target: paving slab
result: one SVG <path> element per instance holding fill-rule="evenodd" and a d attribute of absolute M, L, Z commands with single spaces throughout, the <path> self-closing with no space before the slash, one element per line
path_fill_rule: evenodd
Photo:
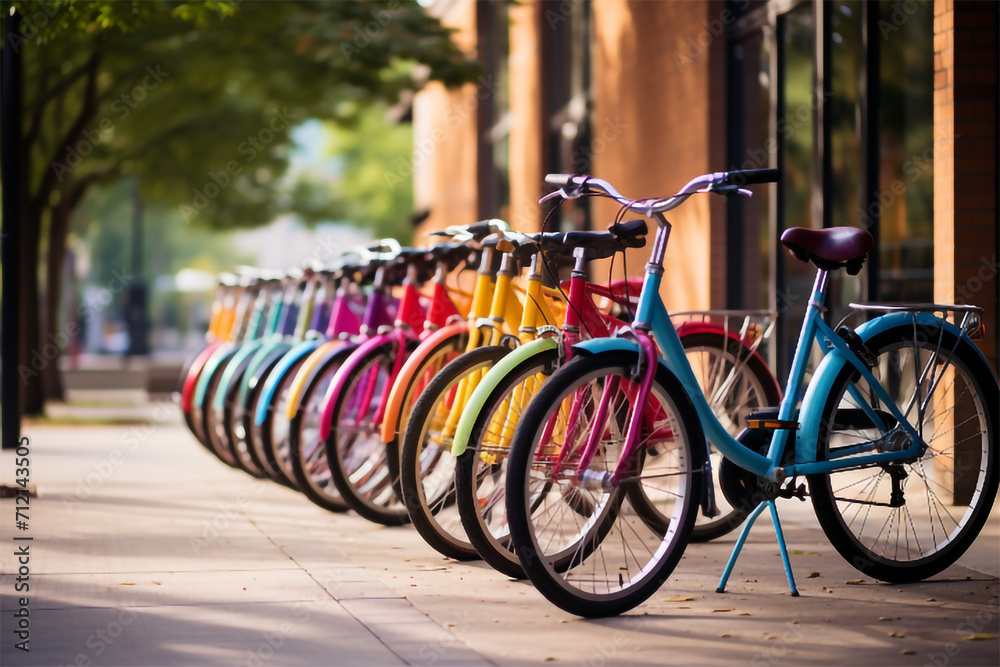
<path fill-rule="evenodd" d="M 977 543 L 956 565 L 930 581 L 902 586 L 883 585 L 859 575 L 830 548 L 807 503 L 787 501 L 780 508 L 802 597 L 790 598 L 769 521 L 754 528 L 725 594 L 714 592 L 735 538 L 691 546 L 667 584 L 645 604 L 616 619 L 584 620 L 565 613 L 546 602 L 527 582 L 510 580 L 480 562 L 456 562 L 438 555 L 409 527 L 378 527 L 353 514 L 334 514 L 318 508 L 294 491 L 226 467 L 197 444 L 178 419 L 157 411 L 146 423 L 117 426 L 31 426 L 31 480 L 39 494 L 30 501 L 28 530 L 15 529 L 15 500 L 0 500 L 0 662 L 5 665 L 469 665 L 507 664 L 658 665 L 996 665 L 1000 662 L 1000 512 L 996 508 Z M 15 649 L 18 562 L 13 537 L 30 537 L 30 654 Z M 14 482 L 13 451 L 0 453 L 0 482 Z"/>

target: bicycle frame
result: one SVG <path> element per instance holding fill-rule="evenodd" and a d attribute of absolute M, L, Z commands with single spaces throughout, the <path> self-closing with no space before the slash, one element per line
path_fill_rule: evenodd
<path fill-rule="evenodd" d="M 822 269 L 818 271 L 781 403 L 778 421 L 794 422 L 798 390 L 803 384 L 812 343 L 818 342 L 826 357 L 811 382 L 817 388 L 806 392 L 794 441 L 796 456 L 793 464 L 784 468 L 780 465 L 793 429 L 776 429 L 768 453 L 761 455 L 742 446 L 717 419 L 701 391 L 685 355 L 679 337 L 659 296 L 662 274 L 662 266 L 670 225 L 660 213 L 654 216 L 660 225 L 646 274 L 632 331 L 637 340 L 619 338 L 588 341 L 577 346 L 580 350 L 639 349 L 640 341 L 648 339 L 650 332 L 664 353 L 658 362 L 676 376 L 685 388 L 698 414 L 707 438 L 726 457 L 741 467 L 779 484 L 790 476 L 825 472 L 910 458 L 918 455 L 924 445 L 923 440 L 864 364 L 819 315 L 827 293 L 828 273 Z M 863 447 L 849 453 L 858 455 L 830 461 L 816 462 L 816 437 L 826 395 L 820 388 L 829 386 L 845 364 L 850 364 L 872 388 L 891 414 L 912 439 L 911 447 L 900 451 L 866 454 Z M 639 424 L 630 424 L 621 461 L 613 476 L 615 482 L 627 473 L 622 462 L 627 461 L 637 446 Z M 879 322 L 894 316 L 882 316 L 859 328 L 857 333 L 864 341 L 900 320 Z M 919 318 L 921 323 L 944 327 L 959 336 L 967 336 L 961 329 L 933 315 L 925 314 Z M 648 386 L 642 386 L 637 400 L 646 401 Z M 884 427 L 877 414 L 867 411 L 874 424 Z M 651 363 L 644 371 L 646 377 L 652 378 L 655 368 Z M 632 419 L 635 423 L 642 412 L 636 412 Z"/>

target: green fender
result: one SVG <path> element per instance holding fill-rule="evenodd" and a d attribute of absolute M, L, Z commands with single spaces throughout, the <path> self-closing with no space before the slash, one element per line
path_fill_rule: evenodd
<path fill-rule="evenodd" d="M 556 348 L 558 344 L 558 337 L 550 336 L 535 340 L 519 347 L 507 355 L 483 377 L 467 402 L 453 439 L 452 452 L 453 456 L 459 456 L 467 449 L 471 431 L 480 413 L 489 397 L 504 377 L 521 363 L 535 355 Z"/>

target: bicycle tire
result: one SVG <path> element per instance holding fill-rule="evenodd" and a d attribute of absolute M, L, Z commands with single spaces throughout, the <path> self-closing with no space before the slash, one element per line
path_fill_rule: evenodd
<path fill-rule="evenodd" d="M 457 506 L 468 539 L 483 560 L 501 573 L 516 579 L 525 579 L 526 575 L 514 550 L 507 527 L 505 494 L 509 446 L 504 446 L 503 437 L 510 434 L 530 400 L 532 394 L 518 396 L 519 389 L 530 378 L 536 378 L 539 374 L 550 376 L 558 362 L 558 350 L 549 348 L 521 362 L 500 380 L 480 409 L 470 433 L 468 449 L 457 458 L 455 474 Z"/>
<path fill-rule="evenodd" d="M 996 382 L 989 367 L 970 343 L 943 329 L 904 324 L 875 335 L 866 344 L 878 360 L 872 372 L 896 402 L 906 401 L 900 408 L 929 446 L 915 461 L 807 476 L 816 516 L 829 541 L 848 562 L 865 575 L 894 584 L 924 580 L 953 564 L 971 545 L 987 519 L 998 489 L 997 407 L 1000 403 Z M 871 420 L 858 424 L 858 397 L 870 398 L 860 374 L 847 364 L 831 386 L 818 433 L 817 460 L 827 460 L 844 442 L 869 442 L 878 431 Z M 969 496 L 967 505 L 942 502 L 939 491 L 947 492 L 948 471 L 970 470 L 975 476 L 964 480 L 961 494 Z M 932 412 L 910 416 L 907 394 L 918 397 L 929 389 L 935 393 L 927 404 Z M 925 367 L 933 361 L 930 379 L 919 382 L 908 366 Z M 951 358 L 940 364 L 936 362 L 939 336 L 943 351 L 955 349 Z M 958 454 L 948 441 L 959 437 L 963 446 Z M 892 478 L 898 476 L 900 496 L 895 497 Z M 861 509 L 851 510 L 866 506 L 864 520 L 859 523 Z M 853 491 L 865 493 L 863 497 L 847 497 Z M 852 402 L 843 398 L 852 386 Z M 868 526 L 880 527 L 874 536 Z M 910 490 L 923 482 L 916 494 Z M 865 484 L 857 480 L 869 474 Z"/>
<path fill-rule="evenodd" d="M 209 380 L 208 386 L 200 406 L 202 422 L 202 429 L 207 441 L 206 445 L 217 458 L 228 466 L 235 468 L 239 467 L 230 453 L 227 443 L 222 440 L 226 437 L 224 424 L 220 421 L 222 416 L 213 407 L 215 394 L 221 390 L 225 392 L 225 388 L 221 387 L 221 382 L 226 366 L 231 359 L 227 359 L 215 368 Z"/>
<path fill-rule="evenodd" d="M 297 487 L 313 503 L 332 512 L 345 512 L 350 508 L 337 491 L 326 458 L 326 444 L 319 439 L 319 423 L 323 408 L 323 399 L 333 377 L 356 346 L 347 346 L 334 354 L 321 365 L 304 390 L 298 409 L 290 424 L 290 460 Z"/>
<path fill-rule="evenodd" d="M 257 383 L 248 390 L 243 407 L 241 421 L 248 453 L 253 461 L 269 479 L 285 486 L 292 486 L 291 482 L 285 479 L 281 472 L 266 457 L 262 426 L 256 425 L 254 417 L 257 411 L 267 377 L 277 365 L 280 359 L 280 355 L 276 355 L 261 368 L 256 369 Z"/>
<path fill-rule="evenodd" d="M 223 423 L 230 451 L 236 462 L 238 467 L 248 474 L 256 478 L 263 479 L 268 478 L 265 472 L 257 466 L 253 460 L 243 437 L 242 416 L 238 421 L 236 417 L 235 406 L 240 384 L 246 369 L 244 368 L 236 374 L 226 391 L 223 402 Z"/>
<path fill-rule="evenodd" d="M 387 462 L 388 450 L 380 438 L 379 425 L 370 419 L 378 410 L 380 401 L 387 393 L 385 383 L 389 382 L 394 358 L 399 352 L 395 343 L 387 343 L 372 350 L 346 377 L 342 391 L 335 398 L 330 436 L 326 440 L 327 460 L 335 485 L 346 503 L 360 515 L 373 522 L 385 525 L 401 525 L 410 520 L 398 492 L 398 484 L 393 480 Z M 374 382 L 366 415 L 360 418 L 357 414 L 359 396 L 364 395 L 365 382 Z"/>
<path fill-rule="evenodd" d="M 287 368 L 269 402 L 264 420 L 260 428 L 262 449 L 269 466 L 280 476 L 279 482 L 296 490 L 300 490 L 290 463 L 290 442 L 291 424 L 286 415 L 288 392 L 297 372 L 308 358 L 305 354 L 291 366 Z"/>
<path fill-rule="evenodd" d="M 507 478 L 507 511 L 511 536 L 523 569 L 537 589 L 551 602 L 565 611 L 589 618 L 620 614 L 643 602 L 663 585 L 683 554 L 697 515 L 703 481 L 704 437 L 696 412 L 680 382 L 666 370 L 658 367 L 647 402 L 640 406 L 629 400 L 631 370 L 640 362 L 637 351 L 611 351 L 597 354 L 581 353 L 554 373 L 534 397 L 514 432 Z M 656 461 L 646 455 L 643 469 L 633 465 L 634 473 L 608 491 L 610 472 L 618 462 L 617 446 L 631 410 L 639 407 L 657 418 L 644 431 L 644 450 L 655 435 L 662 439 Z M 650 529 L 646 521 L 629 512 L 627 486 L 652 482 L 673 485 L 669 492 L 654 495 L 663 503 L 672 503 L 671 520 L 664 534 Z M 603 395 L 602 384 L 621 389 L 610 396 L 615 402 L 601 428 L 601 444 L 582 479 L 574 474 L 578 464 L 574 459 L 588 440 L 587 418 L 594 419 L 598 410 L 588 399 Z M 578 510 L 566 507 L 567 497 L 590 490 L 596 508 L 612 506 L 610 514 L 581 522 Z M 533 488 L 536 482 L 553 486 L 540 503 Z M 564 422 L 557 430 L 548 425 L 555 415 Z M 571 523 L 567 529 L 556 525 L 556 518 L 566 518 Z M 567 562 L 564 555 L 571 550 L 579 554 Z M 541 442 L 550 431 L 554 442 Z M 620 542 L 622 553 L 613 553 Z M 584 388 L 596 382 L 589 392 Z"/>
<path fill-rule="evenodd" d="M 746 426 L 746 417 L 753 409 L 780 405 L 781 392 L 768 367 L 758 355 L 752 353 L 738 341 L 724 333 L 698 332 L 682 336 L 681 341 L 693 370 L 716 416 L 735 438 Z M 720 514 L 709 519 L 700 513 L 690 539 L 694 542 L 704 542 L 722 537 L 741 525 L 753 508 L 738 507 L 728 503 L 721 492 L 718 477 L 722 454 L 709 442 L 709 453 L 711 457 L 716 500 Z"/>
<path fill-rule="evenodd" d="M 448 364 L 464 352 L 468 342 L 468 331 L 463 331 L 440 342 L 423 357 L 417 370 L 412 374 L 410 384 L 406 387 L 398 418 L 399 427 L 396 436 L 386 443 L 387 453 L 387 463 L 393 480 L 401 480 L 402 441 L 415 403 L 430 381 Z"/>
<path fill-rule="evenodd" d="M 404 434 L 400 468 L 400 483 L 403 499 L 412 524 L 427 543 L 441 554 L 459 560 L 479 559 L 479 554 L 465 534 L 455 503 L 455 459 L 451 453 L 451 440 L 440 435 L 440 419 L 446 419 L 451 410 L 441 401 L 447 401 L 462 380 L 493 365 L 511 351 L 508 346 L 488 346 L 471 350 L 451 361 L 433 378 L 415 402 Z"/>

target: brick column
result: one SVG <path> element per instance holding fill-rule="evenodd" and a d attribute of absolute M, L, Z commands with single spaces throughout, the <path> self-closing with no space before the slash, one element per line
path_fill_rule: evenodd
<path fill-rule="evenodd" d="M 997 298 L 998 287 L 996 162 L 997 158 L 997 5 L 993 2 L 960 2 L 942 0 L 934 3 L 934 138 L 934 297 L 938 303 L 969 303 L 984 307 L 987 337 L 978 343 L 997 372 Z M 966 441 L 967 452 L 960 443 L 955 445 L 954 474 L 951 479 L 955 504 L 967 504 L 973 490 L 971 477 L 960 474 L 965 469 L 979 469 L 978 442 L 969 443 L 959 428 L 951 442 L 937 445 L 943 447 Z M 971 406 L 957 405 L 943 416 L 957 427 L 966 422 Z"/>
<path fill-rule="evenodd" d="M 997 372 L 998 366 L 996 294 L 998 283 L 996 162 L 997 140 L 997 5 L 993 2 L 959 2 L 944 0 L 935 3 L 934 34 L 935 65 L 934 86 L 934 263 L 935 300 L 942 303 L 970 303 L 986 308 L 987 338 L 978 342 Z"/>

